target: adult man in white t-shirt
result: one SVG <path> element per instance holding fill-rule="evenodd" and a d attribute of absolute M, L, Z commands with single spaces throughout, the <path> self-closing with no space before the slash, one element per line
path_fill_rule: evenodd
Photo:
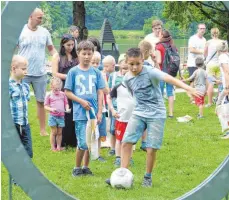
<path fill-rule="evenodd" d="M 155 49 L 156 45 L 160 40 L 160 38 L 159 37 L 162 31 L 163 27 L 163 22 L 160 20 L 153 20 L 152 23 L 152 33 L 149 34 L 145 36 L 144 40 L 149 41 L 152 46 L 152 51 L 153 55 L 151 56 L 157 56 L 157 51 Z M 150 58 L 147 60 L 150 64 L 154 65 L 154 61 Z"/>
<path fill-rule="evenodd" d="M 206 39 L 202 36 L 205 34 L 206 28 L 205 24 L 198 24 L 198 26 L 197 33 L 194 35 L 190 37 L 188 44 L 188 56 L 187 65 L 189 73 L 189 77 L 192 76 L 193 72 L 198 68 L 195 65 L 195 61 L 197 57 L 201 57 L 204 58 L 204 50 L 206 42 Z M 193 82 L 191 82 L 190 86 L 193 86 Z M 192 102 L 192 98 L 191 96 L 191 100 Z"/>
<path fill-rule="evenodd" d="M 44 14 L 41 9 L 37 8 L 32 12 L 29 18 L 28 23 L 24 25 L 18 41 L 18 54 L 26 58 L 29 62 L 27 74 L 24 79 L 25 82 L 32 85 L 35 95 L 37 103 L 37 115 L 39 120 L 40 126 L 40 134 L 43 136 L 48 135 L 45 129 L 46 117 L 45 118 L 44 101 L 45 97 L 47 80 L 46 73 L 45 51 L 46 47 L 51 55 L 53 55 L 57 52 L 54 47 L 52 41 L 51 36 L 48 30 L 38 25 L 40 25 L 42 21 Z"/>

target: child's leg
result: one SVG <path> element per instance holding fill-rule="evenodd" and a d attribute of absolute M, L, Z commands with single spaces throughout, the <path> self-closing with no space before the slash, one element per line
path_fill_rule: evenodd
<path fill-rule="evenodd" d="M 146 167 L 146 173 L 151 174 L 152 172 L 152 170 L 155 164 L 156 160 L 156 154 L 157 150 L 156 149 L 148 148 L 147 147 L 147 152 Z"/>
<path fill-rule="evenodd" d="M 213 103 L 213 99 L 214 89 L 213 91 L 214 87 L 214 84 L 209 82 L 207 93 L 208 97 L 208 105 L 212 105 Z"/>
<path fill-rule="evenodd" d="M 84 160 L 84 165 L 82 166 L 87 167 L 89 166 L 90 155 L 89 154 L 89 150 L 86 150 L 84 153 L 84 158 L 83 156 Z"/>
<path fill-rule="evenodd" d="M 172 117 L 173 117 L 174 107 L 174 102 L 173 89 L 173 85 L 172 85 L 168 83 L 166 83 L 166 91 L 168 99 L 169 116 Z"/>
<path fill-rule="evenodd" d="M 84 155 L 86 150 L 88 149 L 86 142 L 86 132 L 87 120 L 83 120 L 79 121 L 75 121 L 75 131 L 77 139 L 77 147 L 78 149 L 76 151 L 76 167 L 79 168 L 81 167 L 81 165 L 83 158 Z"/>
<path fill-rule="evenodd" d="M 115 144 L 116 140 L 115 133 L 115 119 L 112 115 L 111 117 L 110 122 L 110 130 L 111 138 L 110 142 L 111 144 L 111 148 L 110 155 L 113 155 L 113 153 L 115 150 Z"/>
<path fill-rule="evenodd" d="M 140 117 L 135 115 L 132 115 L 127 125 L 126 129 L 122 142 L 123 142 L 121 146 L 121 167 L 128 168 L 131 156 L 132 148 L 133 144 L 137 143 L 137 142 L 146 128 L 145 118 Z"/>
<path fill-rule="evenodd" d="M 142 141 L 140 149 L 144 150 L 145 152 L 146 150 L 146 142 L 147 134 L 147 130 L 145 130 L 142 136 Z"/>
<path fill-rule="evenodd" d="M 54 150 L 57 148 L 55 146 L 56 142 L 57 128 L 58 127 L 51 127 L 50 141 L 51 149 Z"/>
<path fill-rule="evenodd" d="M 202 105 L 203 104 L 199 105 L 199 116 L 202 117 L 203 115 L 204 106 Z"/>
<path fill-rule="evenodd" d="M 116 157 L 121 157 L 121 141 L 116 139 L 115 152 Z"/>
<path fill-rule="evenodd" d="M 62 127 L 58 127 L 57 130 L 56 141 L 57 145 L 57 149 L 60 150 L 61 150 L 62 135 Z"/>

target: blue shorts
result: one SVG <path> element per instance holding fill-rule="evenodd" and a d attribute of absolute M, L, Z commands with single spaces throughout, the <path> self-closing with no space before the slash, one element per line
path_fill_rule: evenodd
<path fill-rule="evenodd" d="M 48 121 L 48 125 L 51 127 L 61 127 L 61 128 L 65 127 L 65 123 L 64 116 L 54 116 L 50 114 L 49 117 Z"/>
<path fill-rule="evenodd" d="M 80 121 L 75 121 L 75 131 L 77 142 L 77 148 L 81 150 L 88 150 L 88 147 L 86 143 L 86 134 L 87 120 L 78 120 Z"/>
<path fill-rule="evenodd" d="M 102 120 L 100 124 L 98 125 L 99 131 L 99 137 L 107 136 L 106 127 L 106 113 L 102 113 Z"/>
<path fill-rule="evenodd" d="M 173 89 L 174 91 L 173 85 L 170 84 L 163 81 L 160 81 L 160 86 L 162 94 L 163 96 L 164 94 L 164 87 L 166 83 L 166 91 L 167 97 L 174 96 Z"/>
<path fill-rule="evenodd" d="M 129 121 L 125 132 L 124 137 L 122 142 L 125 143 L 129 143 L 136 144 L 139 139 L 142 135 L 145 130 L 147 129 L 146 148 L 160 149 L 162 144 L 163 137 L 164 131 L 165 119 L 150 119 L 142 117 L 136 115 L 132 115 Z"/>

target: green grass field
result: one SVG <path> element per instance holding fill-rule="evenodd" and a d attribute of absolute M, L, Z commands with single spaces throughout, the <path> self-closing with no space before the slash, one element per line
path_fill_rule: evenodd
<path fill-rule="evenodd" d="M 166 124 L 162 149 L 158 153 L 156 167 L 153 174 L 153 187 L 147 189 L 141 187 L 141 183 L 145 170 L 145 160 L 146 154 L 139 150 L 139 145 L 138 143 L 133 156 L 135 164 L 130 169 L 134 175 L 134 187 L 129 190 L 118 190 L 111 188 L 104 183 L 104 180 L 109 177 L 111 173 L 115 168 L 113 165 L 114 158 L 107 155 L 109 149 L 102 149 L 102 155 L 107 159 L 107 163 L 101 163 L 97 161 L 92 161 L 90 167 L 96 176 L 93 177 L 72 178 L 71 174 L 75 161 L 75 150 L 70 148 L 63 152 L 54 153 L 50 151 L 49 138 L 39 136 L 38 122 L 35 116 L 36 110 L 35 101 L 33 96 L 29 106 L 29 120 L 31 125 L 34 153 L 33 162 L 47 178 L 67 192 L 82 200 L 132 200 L 136 199 L 147 200 L 169 200 L 174 199 L 187 192 L 199 184 L 211 174 L 224 159 L 228 153 L 229 145 L 229 140 L 220 140 L 221 132 L 221 128 L 213 108 L 205 109 L 205 118 L 200 120 L 195 119 L 198 112 L 197 107 L 189 104 L 189 100 L 186 94 L 177 94 L 175 104 L 175 117 L 182 116 L 187 114 L 195 118 L 191 123 L 179 123 L 175 119 L 167 119 Z M 2 192 L 1 196 L 3 200 L 8 200 L 8 174 L 6 169 L 2 164 Z M 19 187 L 13 186 L 13 200 L 25 200 L 30 199 Z"/>

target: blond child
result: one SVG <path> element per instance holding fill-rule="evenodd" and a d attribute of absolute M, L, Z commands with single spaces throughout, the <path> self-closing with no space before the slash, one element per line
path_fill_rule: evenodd
<path fill-rule="evenodd" d="M 33 155 L 32 144 L 31 135 L 31 131 L 30 126 L 28 120 L 28 102 L 30 99 L 30 89 L 28 84 L 24 82 L 22 82 L 22 80 L 27 73 L 27 69 L 28 63 L 27 59 L 19 55 L 14 55 L 12 59 L 11 68 L 11 76 L 9 80 L 9 89 L 10 105 L 12 117 L 17 131 L 20 139 L 25 148 L 28 154 L 32 159 Z"/>
<path fill-rule="evenodd" d="M 62 80 L 56 77 L 51 78 L 51 93 L 46 96 L 44 105 L 46 110 L 50 112 L 49 115 L 48 124 L 51 128 L 50 140 L 51 150 L 55 152 L 56 151 L 61 151 L 65 149 L 61 147 L 62 137 L 62 130 L 65 125 L 65 121 L 64 118 L 65 112 L 71 113 L 71 109 L 69 109 L 68 101 L 66 96 L 64 92 L 61 91 L 62 85 Z"/>

